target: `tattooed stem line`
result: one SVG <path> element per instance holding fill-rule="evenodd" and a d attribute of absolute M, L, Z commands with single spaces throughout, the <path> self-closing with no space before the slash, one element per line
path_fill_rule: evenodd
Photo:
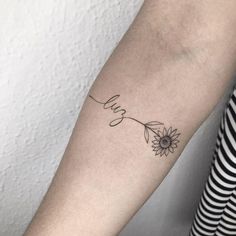
<path fill-rule="evenodd" d="M 126 116 L 125 115 L 127 111 L 117 104 L 117 101 L 120 96 L 121 95 L 115 95 L 110 98 L 104 102 L 99 101 L 95 98 L 93 96 L 89 95 L 90 98 L 97 103 L 101 104 L 103 107 L 103 109 L 109 109 L 114 113 L 119 115 L 119 117 L 112 120 L 109 124 L 110 127 L 114 127 L 120 124 L 125 120 L 123 119 L 129 119 L 138 123 L 144 127 L 144 136 L 146 143 L 149 143 L 150 131 L 154 134 L 154 138 L 152 141 L 153 145 L 152 146 L 155 153 L 155 155 L 166 156 L 170 153 L 174 152 L 175 148 L 177 148 L 177 143 L 179 142 L 178 138 L 180 135 L 180 133 L 177 133 L 177 129 L 172 130 L 172 126 L 167 130 L 165 127 L 160 130 L 160 126 L 162 126 L 165 124 L 158 121 L 152 121 L 145 123 L 142 122 L 132 117 Z"/>

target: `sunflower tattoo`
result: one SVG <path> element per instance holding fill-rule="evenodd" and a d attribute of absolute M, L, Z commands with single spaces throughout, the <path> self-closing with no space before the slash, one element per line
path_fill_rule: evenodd
<path fill-rule="evenodd" d="M 180 135 L 180 133 L 177 133 L 177 129 L 175 129 L 173 130 L 171 126 L 168 130 L 164 127 L 162 131 L 158 130 L 156 135 L 154 135 L 154 140 L 152 141 L 153 145 L 152 146 L 156 156 L 157 155 L 164 156 L 162 155 L 168 156 L 169 153 L 174 153 L 174 151 L 177 147 L 177 145 L 179 142 L 178 138 Z"/>
<path fill-rule="evenodd" d="M 144 138 L 147 144 L 149 144 L 150 138 L 151 133 L 153 137 L 152 143 L 152 147 L 156 157 L 157 155 L 162 156 L 167 156 L 171 153 L 174 153 L 175 149 L 176 149 L 179 142 L 178 138 L 181 134 L 177 131 L 178 130 L 171 127 L 167 130 L 164 126 L 164 123 L 157 121 L 150 121 L 145 123 L 138 120 L 132 117 L 128 116 L 126 116 L 126 109 L 121 108 L 121 106 L 117 104 L 117 99 L 121 96 L 119 95 L 114 95 L 104 102 L 102 102 L 98 100 L 91 95 L 88 96 L 95 102 L 102 105 L 103 109 L 107 110 L 108 109 L 118 116 L 109 123 L 109 127 L 114 127 L 120 124 L 126 119 L 132 120 L 133 121 L 143 126 L 144 128 Z"/>

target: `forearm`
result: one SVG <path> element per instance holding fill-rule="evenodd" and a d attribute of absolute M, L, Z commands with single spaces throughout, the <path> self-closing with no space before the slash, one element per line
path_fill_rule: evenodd
<path fill-rule="evenodd" d="M 65 154 L 48 193 L 26 234 L 28 236 L 78 235 L 108 236 L 117 234 L 161 182 L 180 155 L 184 147 L 200 124 L 209 114 L 217 102 L 234 73 L 235 65 L 235 36 L 232 29 L 236 21 L 231 10 L 236 8 L 234 1 L 178 1 L 178 5 L 173 1 L 146 1 L 136 20 L 106 64 L 92 87 L 82 109 Z M 154 127 L 162 132 L 164 128 L 177 129 L 173 144 L 166 152 L 155 137 L 160 133 Z M 149 121 L 157 121 L 155 127 L 146 125 Z M 221 22 L 215 25 L 217 18 Z M 186 10 L 178 10 L 185 6 Z"/>

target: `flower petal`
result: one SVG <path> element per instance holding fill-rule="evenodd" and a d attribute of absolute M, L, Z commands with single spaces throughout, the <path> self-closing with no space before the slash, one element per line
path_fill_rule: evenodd
<path fill-rule="evenodd" d="M 172 140 L 174 140 L 178 138 L 180 134 L 179 132 L 177 135 L 176 133 L 173 137 L 172 135 Z"/>
<path fill-rule="evenodd" d="M 178 145 L 173 143 L 171 146 L 171 147 L 176 148 L 177 146 Z"/>
<path fill-rule="evenodd" d="M 158 134 L 159 135 L 155 135 L 154 137 L 156 140 L 160 140 L 161 136 Z"/>
<path fill-rule="evenodd" d="M 160 153 L 161 156 L 164 155 L 165 151 L 165 149 L 162 149 Z"/>
<path fill-rule="evenodd" d="M 169 149 L 167 149 L 169 148 L 165 149 L 165 155 L 166 157 L 169 153 Z"/>
<path fill-rule="evenodd" d="M 160 149 L 154 153 L 156 154 L 154 155 L 159 155 L 161 153 L 161 149 Z"/>
<path fill-rule="evenodd" d="M 163 132 L 163 136 L 166 136 L 168 133 L 167 129 L 164 127 Z"/>
<path fill-rule="evenodd" d="M 170 127 L 167 132 L 167 134 L 169 137 L 172 132 L 172 127 Z"/>
<path fill-rule="evenodd" d="M 176 139 L 171 142 L 175 144 L 179 143 L 179 140 Z"/>
<path fill-rule="evenodd" d="M 178 129 L 174 129 L 170 135 L 172 137 L 176 134 L 177 130 Z"/>
<path fill-rule="evenodd" d="M 157 151 L 162 147 L 153 147 L 153 151 Z"/>
<path fill-rule="evenodd" d="M 153 140 L 152 143 L 156 145 L 157 144 L 159 144 L 159 141 L 157 140 Z"/>
<path fill-rule="evenodd" d="M 161 147 L 159 143 L 155 144 L 153 144 L 152 147 Z"/>
<path fill-rule="evenodd" d="M 174 152 L 174 148 L 171 146 L 170 145 L 169 150 L 172 154 Z"/>

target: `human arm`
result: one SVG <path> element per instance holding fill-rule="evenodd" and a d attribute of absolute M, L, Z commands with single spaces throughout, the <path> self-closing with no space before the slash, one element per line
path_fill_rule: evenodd
<path fill-rule="evenodd" d="M 126 115 L 144 123 L 151 121 L 157 121 L 164 124 L 157 127 L 161 129 L 172 127 L 177 130 L 179 142 L 173 153 L 166 155 L 156 155 L 151 146 L 154 136 L 150 133 L 150 139 L 148 145 L 144 136 L 144 125 L 130 119 L 125 119 L 115 127 L 110 127 L 109 123 L 119 116 L 95 101 L 89 96 L 86 100 L 67 149 L 49 191 L 29 229 L 27 235 L 116 235 L 161 182 L 175 162 L 191 136 L 210 112 L 223 92 L 234 72 L 235 55 L 234 34 L 232 25 L 235 21 L 233 14 L 235 7 L 234 1 L 213 1 L 196 1 L 186 1 L 180 0 L 178 6 L 174 5 L 175 1 L 159 1 L 160 5 L 147 1 L 132 26 L 99 75 L 89 93 L 99 101 L 106 101 L 117 93 L 121 96 L 115 101 L 126 111 Z"/>

